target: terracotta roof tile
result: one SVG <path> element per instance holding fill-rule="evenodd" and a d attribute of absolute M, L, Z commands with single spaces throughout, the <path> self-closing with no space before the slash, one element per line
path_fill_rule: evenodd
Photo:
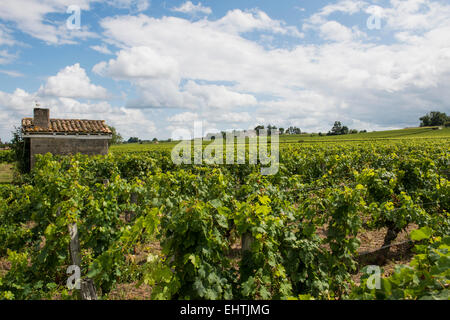
<path fill-rule="evenodd" d="M 33 118 L 22 118 L 22 131 L 26 133 L 63 133 L 74 134 L 78 133 L 87 134 L 111 134 L 112 132 L 106 124 L 104 120 L 90 120 L 68 119 L 50 119 L 50 124 L 47 128 L 35 126 L 33 123 Z"/>

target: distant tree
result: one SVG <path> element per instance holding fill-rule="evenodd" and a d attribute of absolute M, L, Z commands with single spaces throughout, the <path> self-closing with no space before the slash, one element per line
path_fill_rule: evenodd
<path fill-rule="evenodd" d="M 152 142 L 157 142 L 158 140 L 156 137 L 152 139 Z"/>
<path fill-rule="evenodd" d="M 301 129 L 297 127 L 293 126 L 290 126 L 286 131 L 286 133 L 293 134 L 301 134 Z"/>
<path fill-rule="evenodd" d="M 446 122 L 450 120 L 450 118 L 444 113 L 437 111 L 431 111 L 431 112 L 427 114 L 419 119 L 421 121 L 420 126 L 420 127 L 433 126 L 441 126 L 446 124 Z"/>
<path fill-rule="evenodd" d="M 269 124 L 267 127 L 268 136 L 269 135 L 273 134 L 272 133 L 273 131 L 274 133 L 277 128 L 276 126 L 273 126 Z"/>
<path fill-rule="evenodd" d="M 127 142 L 130 143 L 138 143 L 140 141 L 138 137 L 130 137 Z"/>
<path fill-rule="evenodd" d="M 328 133 L 328 135 L 337 135 L 341 134 L 342 129 L 342 125 L 340 121 L 335 121 L 335 122 L 332 128 Z"/>
<path fill-rule="evenodd" d="M 348 132 L 351 134 L 357 134 L 358 132 L 358 130 L 356 129 L 352 129 Z"/>
<path fill-rule="evenodd" d="M 348 134 L 349 132 L 349 130 L 347 126 L 343 126 L 341 122 L 336 120 L 332 128 L 327 134 L 328 135 L 339 135 Z"/>
<path fill-rule="evenodd" d="M 284 134 L 285 129 L 283 128 L 279 128 L 279 131 L 281 135 Z"/>
<path fill-rule="evenodd" d="M 358 132 L 360 133 L 367 133 L 367 130 L 365 129 L 360 131 Z"/>
<path fill-rule="evenodd" d="M 429 115 L 426 115 L 419 118 L 420 122 L 421 120 L 420 127 L 432 126 L 431 125 L 431 120 Z"/>
<path fill-rule="evenodd" d="M 264 125 L 259 125 L 254 128 L 254 129 L 257 135 L 259 135 L 259 130 L 261 130 L 265 129 Z"/>
<path fill-rule="evenodd" d="M 112 137 L 110 141 L 110 145 L 119 144 L 123 142 L 123 137 L 117 131 L 114 127 L 110 126 L 108 126 L 109 128 L 112 132 Z"/>

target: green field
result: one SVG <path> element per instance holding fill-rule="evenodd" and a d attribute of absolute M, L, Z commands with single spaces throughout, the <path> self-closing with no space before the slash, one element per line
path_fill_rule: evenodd
<path fill-rule="evenodd" d="M 424 138 L 450 138 L 450 128 L 444 128 L 440 129 L 433 127 L 426 127 L 424 128 L 410 128 L 397 130 L 379 131 L 363 133 L 332 136 L 320 136 L 316 134 L 288 135 L 284 135 L 280 137 L 280 142 L 314 142 L 355 141 L 388 139 L 386 140 L 399 139 Z"/>
<path fill-rule="evenodd" d="M 12 181 L 13 175 L 13 165 L 11 164 L 0 164 L 0 183 L 9 183 Z"/>
<path fill-rule="evenodd" d="M 320 136 L 317 134 L 281 135 L 279 139 L 281 144 L 294 143 L 316 143 L 339 142 L 364 141 L 387 140 L 420 139 L 450 139 L 450 128 L 437 129 L 436 127 L 426 127 L 422 128 L 411 128 L 386 131 L 379 131 L 363 133 L 342 135 L 338 136 Z M 142 144 L 136 143 L 115 145 L 110 148 L 110 152 L 137 152 L 142 151 L 165 150 L 171 149 L 178 144 L 177 140 L 172 142 L 162 142 L 157 144 L 151 143 Z M 204 144 L 208 144 L 208 142 L 204 142 Z"/>
<path fill-rule="evenodd" d="M 385 141 L 412 139 L 450 139 L 450 128 L 437 129 L 436 127 L 426 127 L 424 128 L 411 128 L 386 131 L 379 131 L 363 133 L 342 135 L 338 136 L 320 136 L 317 134 L 281 135 L 279 138 L 280 144 L 288 145 L 289 144 L 304 143 L 308 144 L 313 143 L 336 143 L 387 140 Z M 170 150 L 177 145 L 180 141 L 171 141 L 173 142 L 145 143 L 128 143 L 110 146 L 110 153 L 134 152 L 151 151 L 165 151 Z M 6 164 L 0 164 L 0 183 L 11 183 L 13 176 L 12 165 Z M 202 144 L 206 145 L 210 143 L 206 141 Z"/>

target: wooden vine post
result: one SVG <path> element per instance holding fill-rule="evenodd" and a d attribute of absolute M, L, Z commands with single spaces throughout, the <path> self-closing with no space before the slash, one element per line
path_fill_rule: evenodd
<path fill-rule="evenodd" d="M 254 239 L 251 233 L 249 232 L 247 232 L 243 234 L 241 238 L 241 254 L 243 258 L 244 254 L 244 253 L 251 250 L 251 246 L 254 240 Z"/>
<path fill-rule="evenodd" d="M 125 211 L 125 219 L 128 223 L 131 222 L 135 215 L 135 212 L 131 211 L 127 211 L 126 213 Z M 130 197 L 130 203 L 133 204 L 137 204 L 138 202 L 138 194 L 133 192 Z"/>
<path fill-rule="evenodd" d="M 79 241 L 77 223 L 70 223 L 68 227 L 70 238 L 69 248 L 72 265 L 76 265 L 81 271 L 81 260 L 80 245 Z M 80 279 L 80 294 L 82 300 L 97 300 L 97 296 L 93 281 L 92 279 L 87 278 L 85 279 Z"/>
<path fill-rule="evenodd" d="M 251 232 L 248 231 L 241 235 L 241 263 L 243 268 L 244 266 L 244 269 L 252 264 L 252 260 L 251 249 L 254 239 L 251 233 Z"/>

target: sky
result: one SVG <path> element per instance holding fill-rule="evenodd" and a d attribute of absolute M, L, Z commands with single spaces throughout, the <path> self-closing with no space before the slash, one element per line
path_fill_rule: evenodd
<path fill-rule="evenodd" d="M 182 130 L 193 131 L 195 122 L 201 121 L 204 134 L 218 130 L 248 129 L 260 124 L 282 127 L 297 126 L 305 132 L 328 132 L 336 120 L 351 128 L 370 131 L 418 126 L 419 117 L 430 111 L 450 112 L 450 0 L 340 0 L 334 1 L 312 0 L 213 0 L 191 1 L 123 0 L 2 0 L 0 7 L 0 140 L 9 141 L 14 128 L 20 126 L 22 117 L 32 117 L 35 104 L 50 109 L 50 117 L 102 120 L 114 127 L 125 139 L 134 136 L 144 139 L 172 139 Z"/>

